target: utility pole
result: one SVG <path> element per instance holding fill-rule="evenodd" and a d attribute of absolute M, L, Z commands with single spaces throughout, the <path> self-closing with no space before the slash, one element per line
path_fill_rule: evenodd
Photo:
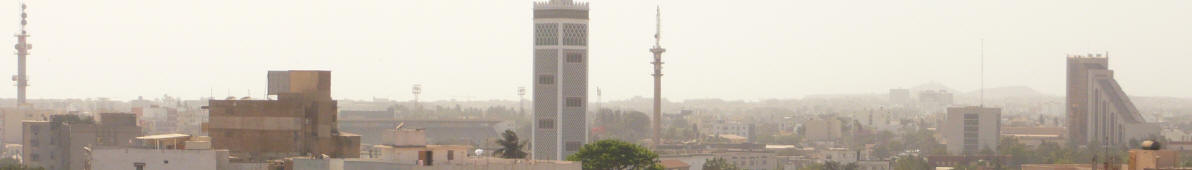
<path fill-rule="evenodd" d="M 661 91 L 662 63 L 662 55 L 666 50 L 660 46 L 661 32 L 661 18 L 660 5 L 656 7 L 656 16 L 657 22 L 656 24 L 655 45 L 649 50 L 653 53 L 654 59 L 652 63 L 654 67 L 654 93 L 653 116 L 652 127 L 653 125 L 653 139 L 652 143 L 655 147 L 661 143 L 660 135 L 661 129 Z"/>

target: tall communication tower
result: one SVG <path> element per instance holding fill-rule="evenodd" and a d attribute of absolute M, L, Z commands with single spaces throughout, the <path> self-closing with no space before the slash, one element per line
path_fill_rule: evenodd
<path fill-rule="evenodd" d="M 662 61 L 662 55 L 666 50 L 660 46 L 661 32 L 661 17 L 660 6 L 656 6 L 656 17 L 657 21 L 656 25 L 655 44 L 650 50 L 653 53 L 654 59 L 652 63 L 654 66 L 654 94 L 653 117 L 652 123 L 653 133 L 653 145 L 658 146 L 661 141 L 660 137 L 661 127 L 661 78 L 663 74 L 661 71 L 663 62 Z"/>
<path fill-rule="evenodd" d="M 18 39 L 15 49 L 17 50 L 18 62 L 18 74 L 13 76 L 12 80 L 17 82 L 17 96 L 18 100 L 17 104 L 18 106 L 26 104 L 26 89 L 28 85 L 28 78 L 26 74 L 26 58 L 29 54 L 28 50 L 30 50 L 32 46 L 26 42 L 29 35 L 24 27 L 27 25 L 27 11 L 26 13 L 27 6 L 22 3 L 21 6 L 21 26 L 20 33 L 15 35 Z"/>

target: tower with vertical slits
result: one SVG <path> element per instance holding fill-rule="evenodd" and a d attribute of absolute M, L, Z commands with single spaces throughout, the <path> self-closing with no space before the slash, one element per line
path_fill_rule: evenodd
<path fill-rule="evenodd" d="M 533 50 L 533 96 L 534 127 L 532 131 L 532 158 L 539 160 L 561 160 L 578 151 L 588 140 L 588 134 L 586 117 L 588 69 L 588 38 L 589 9 L 587 3 L 568 0 L 550 0 L 543 2 L 535 2 L 533 16 L 534 25 Z"/>

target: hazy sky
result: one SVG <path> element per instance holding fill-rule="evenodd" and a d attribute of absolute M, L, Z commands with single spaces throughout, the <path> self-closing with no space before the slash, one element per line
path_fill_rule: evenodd
<path fill-rule="evenodd" d="M 965 91 L 977 89 L 978 39 L 985 38 L 987 87 L 1025 85 L 1053 95 L 1063 95 L 1065 54 L 1110 51 L 1110 64 L 1123 88 L 1131 95 L 1192 97 L 1192 4 L 1190 0 L 1125 1 L 1009 0 L 958 1 L 952 0 L 843 0 L 835 1 L 813 0 L 673 0 L 663 2 L 665 60 L 664 95 L 672 99 L 713 98 L 740 99 L 790 98 L 829 93 L 883 93 L 890 88 L 907 87 L 934 81 Z M 332 69 L 334 98 L 365 99 L 379 97 L 408 101 L 412 83 L 424 84 L 423 99 L 517 99 L 515 88 L 531 84 L 531 0 L 363 0 L 341 1 L 246 1 L 240 0 L 162 1 L 126 0 L 80 1 L 28 0 L 33 48 L 29 63 L 30 98 L 66 98 L 107 97 L 130 100 L 138 96 L 155 97 L 167 94 L 191 98 L 213 95 L 263 96 L 266 70 Z M 650 64 L 655 0 L 592 0 L 590 36 L 590 87 L 604 88 L 605 100 L 651 95 Z M 19 6 L 12 1 L 0 9 L 0 19 L 1 32 L 17 33 Z M 15 74 L 15 55 L 0 61 L 0 73 Z M 15 87 L 0 89 L 0 98 L 14 98 Z"/>

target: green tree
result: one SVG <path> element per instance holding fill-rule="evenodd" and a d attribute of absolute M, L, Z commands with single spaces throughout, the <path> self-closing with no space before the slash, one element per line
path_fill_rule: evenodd
<path fill-rule="evenodd" d="M 903 156 L 899 157 L 895 160 L 894 167 L 895 170 L 914 170 L 931 169 L 928 164 L 928 162 L 921 157 L 915 156 Z"/>
<path fill-rule="evenodd" d="M 827 170 L 843 170 L 844 166 L 842 165 L 838 162 L 833 161 L 829 161 L 824 163 L 824 169 Z"/>
<path fill-rule="evenodd" d="M 494 152 L 495 155 L 498 155 L 503 158 L 508 158 L 519 159 L 526 158 L 527 154 L 524 150 L 526 143 L 521 141 L 520 140 L 516 133 L 511 130 L 507 130 L 502 134 L 503 138 L 495 142 L 502 147 Z"/>
<path fill-rule="evenodd" d="M 818 163 L 808 163 L 810 164 L 806 164 L 802 167 L 798 169 L 802 170 L 824 170 L 826 169 L 824 164 Z"/>
<path fill-rule="evenodd" d="M 7 164 L 9 165 L 0 166 L 0 170 L 44 170 L 44 168 L 38 167 L 31 167 L 23 165 L 11 164 Z"/>
<path fill-rule="evenodd" d="M 581 162 L 584 170 L 622 170 L 626 169 L 637 170 L 649 170 L 662 169 L 661 165 L 657 163 L 658 159 L 658 155 L 642 146 L 618 140 L 602 140 L 582 146 L 578 152 L 567 157 L 567 161 L 576 161 Z"/>
<path fill-rule="evenodd" d="M 702 169 L 707 170 L 740 170 L 740 168 L 736 167 L 734 164 L 728 163 L 725 159 L 717 157 L 707 160 Z"/>

